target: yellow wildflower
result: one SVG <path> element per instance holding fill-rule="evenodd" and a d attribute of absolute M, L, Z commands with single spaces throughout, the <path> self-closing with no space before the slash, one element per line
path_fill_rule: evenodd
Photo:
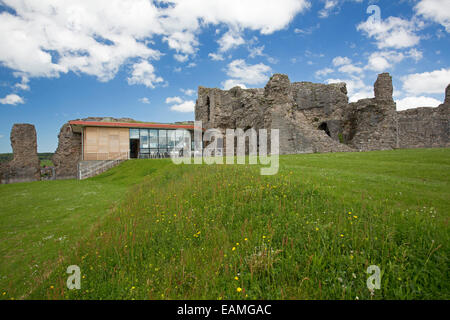
<path fill-rule="evenodd" d="M 237 292 L 242 292 L 242 288 L 238 287 L 237 290 Z"/>

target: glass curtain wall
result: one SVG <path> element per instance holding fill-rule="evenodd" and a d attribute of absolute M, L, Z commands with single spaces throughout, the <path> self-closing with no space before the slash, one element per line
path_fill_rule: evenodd
<path fill-rule="evenodd" d="M 171 152 L 180 152 L 188 141 L 187 139 L 190 135 L 192 143 L 191 148 L 193 144 L 192 132 L 185 130 L 152 129 L 130 129 L 130 139 L 140 138 L 139 158 L 156 158 L 169 157 Z"/>

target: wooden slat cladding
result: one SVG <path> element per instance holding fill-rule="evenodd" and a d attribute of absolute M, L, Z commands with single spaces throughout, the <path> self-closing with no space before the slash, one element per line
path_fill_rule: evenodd
<path fill-rule="evenodd" d="M 84 133 L 84 160 L 114 160 L 120 157 L 127 157 L 129 150 L 129 129 L 127 128 L 90 127 L 86 127 Z"/>

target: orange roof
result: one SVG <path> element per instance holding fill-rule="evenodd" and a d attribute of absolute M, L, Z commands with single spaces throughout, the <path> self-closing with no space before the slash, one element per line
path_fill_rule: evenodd
<path fill-rule="evenodd" d="M 69 121 L 69 125 L 85 126 L 100 127 L 114 127 L 137 128 L 150 128 L 173 129 L 181 129 L 194 130 L 196 126 L 192 125 L 186 125 L 166 124 L 154 123 L 156 124 L 148 123 L 135 123 L 113 122 L 89 121 L 74 120 L 76 121 Z"/>

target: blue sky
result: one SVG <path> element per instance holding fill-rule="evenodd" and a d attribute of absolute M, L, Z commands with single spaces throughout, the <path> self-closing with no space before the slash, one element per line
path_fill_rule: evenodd
<path fill-rule="evenodd" d="M 129 117 L 144 121 L 167 122 L 194 120 L 193 110 L 198 86 L 230 89 L 234 84 L 248 88 L 264 86 L 272 73 L 287 73 L 292 81 L 309 81 L 321 83 L 346 81 L 351 101 L 373 96 L 373 84 L 378 73 L 390 72 L 394 80 L 394 95 L 398 109 L 438 105 L 443 101 L 445 88 L 450 82 L 449 34 L 450 30 L 450 0 L 394 1 L 328 0 L 319 1 L 295 0 L 183 0 L 161 1 L 135 0 L 58 1 L 48 0 L 2 0 L 0 7 L 0 153 L 11 152 L 9 134 L 13 123 L 33 123 L 37 128 L 39 152 L 53 152 L 56 148 L 59 129 L 68 120 L 93 116 Z"/>

